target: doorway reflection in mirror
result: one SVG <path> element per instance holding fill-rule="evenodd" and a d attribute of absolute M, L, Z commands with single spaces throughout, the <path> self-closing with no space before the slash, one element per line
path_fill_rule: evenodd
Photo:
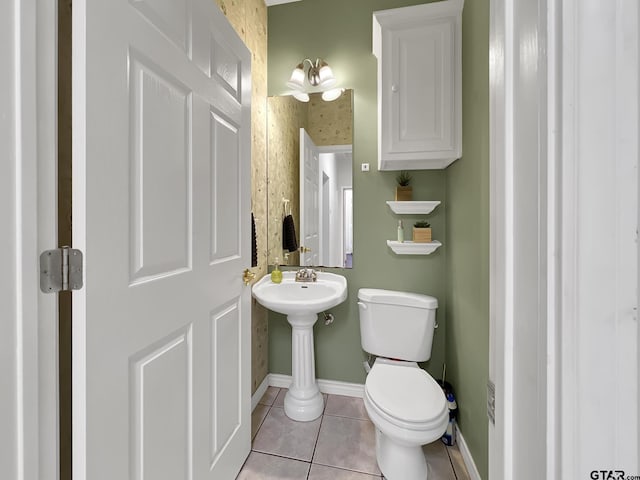
<path fill-rule="evenodd" d="M 289 96 L 268 98 L 268 196 L 269 202 L 268 247 L 269 263 L 273 263 L 276 257 L 285 258 L 282 248 L 282 198 L 290 199 L 292 215 L 299 234 L 299 246 L 312 250 L 304 253 L 292 252 L 289 256 L 288 265 L 306 265 L 350 268 L 353 263 L 353 210 L 352 169 L 353 91 L 348 89 L 340 98 L 333 102 L 323 102 L 318 94 L 312 94 L 309 103 L 301 103 Z M 307 169 L 305 173 L 305 149 L 308 150 Z"/>

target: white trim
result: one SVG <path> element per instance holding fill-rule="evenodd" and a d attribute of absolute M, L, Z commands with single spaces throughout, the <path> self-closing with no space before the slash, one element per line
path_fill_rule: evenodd
<path fill-rule="evenodd" d="M 335 154 L 342 153 L 348 153 L 353 154 L 353 148 L 352 144 L 344 144 L 342 145 L 329 145 L 317 146 L 319 153 L 331 153 Z"/>
<path fill-rule="evenodd" d="M 465 465 L 467 469 L 469 476 L 471 480 L 482 480 L 469 449 L 459 428 L 457 432 L 456 438 L 458 445 L 460 451 Z"/>
<path fill-rule="evenodd" d="M 561 125 L 560 114 L 562 99 L 561 83 L 562 79 L 562 37 L 563 25 L 561 12 L 563 0 L 547 0 L 546 24 L 547 62 L 547 166 L 546 177 L 547 187 L 546 198 L 547 204 L 546 213 L 547 217 L 546 258 L 547 305 L 546 309 L 547 323 L 546 341 L 547 345 L 546 391 L 546 480 L 559 479 L 560 439 L 560 362 L 562 346 L 559 333 L 562 317 L 560 312 L 562 297 L 562 284 L 559 278 L 561 270 L 561 253 L 559 242 L 562 227 L 560 223 L 560 171 L 563 161 L 560 151 L 560 131 Z"/>
<path fill-rule="evenodd" d="M 37 71 L 36 85 L 37 99 L 35 125 L 37 132 L 38 182 L 37 189 L 37 206 L 38 252 L 58 246 L 57 237 L 58 204 L 57 197 L 57 176 L 58 82 L 57 78 L 58 66 L 58 4 L 49 0 L 36 0 L 36 65 Z M 38 296 L 38 362 L 39 382 L 38 386 L 39 416 L 39 473 L 38 480 L 57 480 L 59 476 L 59 415 L 58 314 L 58 295 L 45 294 L 39 291 L 38 285 L 32 285 Z M 39 260 L 36 254 L 33 264 L 37 267 Z"/>
<path fill-rule="evenodd" d="M 561 412 L 558 416 L 561 435 L 558 478 L 586 478 L 592 470 L 608 465 L 628 473 L 637 473 L 639 436 L 638 411 L 627 406 L 638 405 L 638 328 L 637 320 L 638 290 L 638 132 L 639 68 L 638 4 L 636 0 L 623 0 L 616 2 L 586 2 L 567 0 L 562 3 L 562 119 L 560 131 L 562 138 L 561 206 L 562 294 L 561 354 L 560 375 Z M 591 228 L 593 219 L 597 219 L 598 229 L 607 234 L 600 239 L 586 234 Z M 600 204 L 591 194 L 595 188 L 607 204 Z M 594 345 L 605 355 L 593 355 Z M 600 249 L 601 242 L 605 242 L 609 248 Z M 603 155 L 609 159 L 603 165 Z"/>
<path fill-rule="evenodd" d="M 339 381 L 318 379 L 317 382 L 319 388 L 322 393 L 347 396 L 361 398 L 364 396 L 364 384 L 359 384 Z M 292 378 L 290 375 L 276 374 L 271 373 L 268 376 L 270 386 L 281 388 L 289 388 L 292 382 Z"/>
<path fill-rule="evenodd" d="M 0 463 L 3 477 L 21 480 L 53 480 L 58 478 L 57 387 L 57 321 L 56 296 L 40 294 L 38 274 L 38 252 L 56 245 L 56 66 L 57 52 L 56 29 L 56 4 L 48 0 L 13 0 L 0 3 L 2 39 L 0 56 L 7 73 L 0 80 L 0 126 L 0 150 L 6 162 L 0 185 L 3 200 L 0 209 L 0 222 L 8 229 L 0 242 L 0 248 L 8 259 L 6 273 L 0 281 L 0 351 L 2 355 L 0 405 Z"/>
<path fill-rule="evenodd" d="M 269 374 L 267 374 L 252 396 L 251 399 L 251 411 L 253 412 L 269 386 Z"/>
<path fill-rule="evenodd" d="M 511 225 L 512 214 L 509 210 L 513 194 L 511 175 L 511 166 L 507 161 L 513 148 L 511 115 L 513 102 L 511 66 L 513 62 L 513 5 L 507 0 L 490 0 L 489 66 L 490 86 L 490 263 L 490 330 L 489 379 L 495 383 L 495 424 L 489 424 L 488 434 L 489 448 L 489 478 L 501 479 L 511 477 L 512 465 L 512 433 L 511 424 L 513 391 L 512 379 L 513 352 L 509 338 L 512 334 L 511 313 L 513 309 L 512 279 L 510 274 L 513 270 L 513 249 L 507 235 Z"/>
<path fill-rule="evenodd" d="M 279 5 L 301 1 L 302 0 L 265 0 L 265 3 L 267 7 L 273 6 L 275 5 Z"/>

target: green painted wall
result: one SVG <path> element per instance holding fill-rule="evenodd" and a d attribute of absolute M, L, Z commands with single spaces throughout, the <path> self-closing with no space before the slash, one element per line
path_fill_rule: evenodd
<path fill-rule="evenodd" d="M 408 236 L 409 226 L 416 217 L 394 215 L 384 202 L 393 199 L 396 172 L 377 172 L 377 62 L 371 51 L 372 11 L 425 3 L 418 0 L 305 0 L 268 8 L 268 66 L 269 96 L 286 92 L 285 84 L 294 66 L 304 58 L 324 58 L 331 66 L 342 87 L 354 88 L 354 269 L 338 271 L 348 279 L 349 297 L 345 303 L 333 309 L 337 321 L 328 327 L 319 322 L 315 326 L 317 378 L 363 383 L 365 378 L 362 362 L 365 357 L 360 346 L 357 294 L 358 288 L 371 287 L 411 291 L 435 296 L 439 300 L 438 323 L 431 360 L 424 366 L 433 376 L 440 377 L 446 359 L 447 377 L 456 387 L 460 406 L 460 426 L 482 477 L 486 479 L 488 468 L 487 449 L 486 384 L 488 373 L 488 209 L 488 61 L 489 0 L 467 0 L 463 16 L 463 158 L 444 171 L 413 171 L 414 200 L 440 200 L 444 202 L 429 217 L 436 238 L 444 245 L 430 256 L 396 256 L 386 245 L 386 240 L 395 238 L 398 219 L 402 219 Z M 269 372 L 291 374 L 291 330 L 284 317 L 271 312 L 269 323 Z M 360 163 L 369 163 L 372 171 L 365 173 L 360 171 Z"/>
<path fill-rule="evenodd" d="M 463 157 L 447 168 L 447 186 L 446 190 L 448 247 L 447 254 L 447 326 L 446 349 L 447 377 L 455 385 L 459 408 L 459 425 L 483 479 L 488 477 L 488 427 L 486 411 L 486 390 L 489 362 L 489 0 L 466 0 L 463 15 Z"/>
<path fill-rule="evenodd" d="M 277 95 L 287 90 L 285 84 L 295 66 L 304 58 L 322 57 L 330 64 L 341 86 L 354 89 L 354 269 L 340 271 L 348 279 L 349 297 L 345 303 L 332 309 L 337 319 L 329 328 L 318 322 L 315 329 L 316 371 L 318 378 L 364 383 L 365 377 L 362 361 L 365 357 L 361 349 L 357 303 L 357 290 L 364 287 L 385 288 L 427 293 L 438 298 L 441 304 L 437 314 L 441 327 L 437 330 L 432 357 L 425 367 L 435 375 L 441 375 L 444 358 L 445 331 L 446 252 L 445 225 L 446 205 L 438 207 L 429 217 L 435 238 L 442 241 L 445 246 L 429 256 L 396 256 L 386 245 L 386 239 L 395 239 L 398 219 L 402 219 L 408 236 L 413 217 L 394 215 L 385 202 L 394 198 L 396 172 L 377 172 L 377 61 L 371 52 L 372 11 L 422 3 L 418 1 L 380 0 L 304 0 L 299 2 L 269 8 L 268 65 L 269 95 Z M 269 328 L 269 372 L 291 374 L 291 330 L 284 317 L 271 313 Z M 414 199 L 445 201 L 446 180 L 444 171 L 418 171 L 413 173 Z M 369 163 L 372 171 L 364 173 L 360 170 L 360 163 Z"/>

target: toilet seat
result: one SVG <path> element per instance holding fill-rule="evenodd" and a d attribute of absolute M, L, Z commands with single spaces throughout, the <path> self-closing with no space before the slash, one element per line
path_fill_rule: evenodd
<path fill-rule="evenodd" d="M 399 427 L 414 430 L 429 430 L 433 428 L 440 429 L 444 422 L 448 421 L 448 410 L 446 398 L 441 388 L 433 378 L 425 371 L 413 364 L 403 365 L 376 363 L 368 374 L 365 384 L 365 395 L 379 416 Z"/>

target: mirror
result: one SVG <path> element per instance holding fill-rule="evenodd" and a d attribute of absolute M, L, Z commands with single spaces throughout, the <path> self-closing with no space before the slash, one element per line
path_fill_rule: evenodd
<path fill-rule="evenodd" d="M 280 264 L 291 265 L 336 267 L 351 268 L 353 259 L 353 225 L 352 154 L 353 132 L 353 90 L 345 90 L 337 100 L 330 102 L 322 101 L 320 92 L 311 94 L 309 103 L 300 102 L 291 96 L 274 96 L 267 99 L 268 201 L 268 264 L 274 264 L 277 258 Z M 291 219 L 295 229 L 295 242 L 291 242 Z M 286 226 L 290 228 L 285 231 L 285 219 L 290 215 Z"/>

